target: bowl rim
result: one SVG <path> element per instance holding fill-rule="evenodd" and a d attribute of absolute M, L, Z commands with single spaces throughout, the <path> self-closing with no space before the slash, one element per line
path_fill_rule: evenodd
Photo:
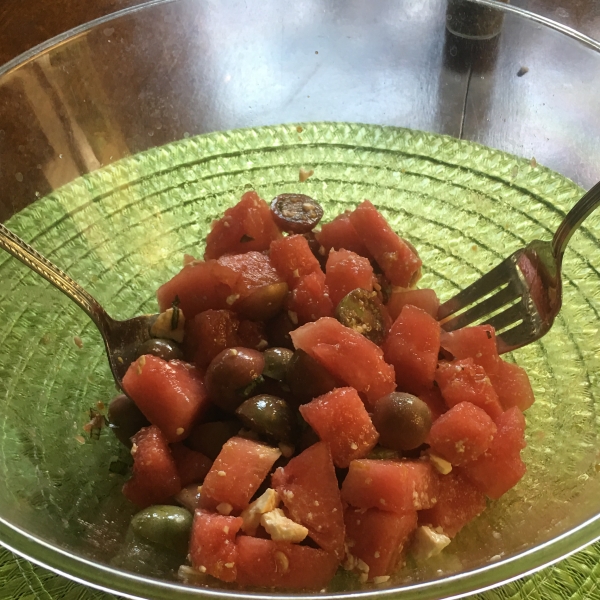
<path fill-rule="evenodd" d="M 0 517 L 0 545 L 16 555 L 67 579 L 98 590 L 134 600 L 144 600 L 150 597 L 160 600 L 170 600 L 176 593 L 178 598 L 191 600 L 201 598 L 238 598 L 242 600 L 268 600 L 294 598 L 301 600 L 313 600 L 316 594 L 298 594 L 264 593 L 202 588 L 146 577 L 118 569 L 75 554 L 49 542 L 19 527 Z M 407 600 L 420 600 L 423 594 L 430 590 L 447 600 L 454 600 L 496 588 L 537 572 L 570 556 L 600 539 L 600 512 L 580 524 L 553 538 L 501 560 L 435 580 L 387 588 L 318 594 L 319 599 L 327 600 L 388 598 L 399 593 Z M 28 50 L 0 66 L 0 78 L 22 67 L 52 49 L 100 26 L 130 15 L 159 6 L 178 3 L 186 0 L 148 0 L 143 3 L 113 12 L 66 31 Z M 554 30 L 600 53 L 600 41 L 584 34 L 573 28 L 533 12 L 496 0 L 465 0 L 471 3 L 494 8 Z M 501 572 L 500 579 L 488 576 L 493 572 Z"/>

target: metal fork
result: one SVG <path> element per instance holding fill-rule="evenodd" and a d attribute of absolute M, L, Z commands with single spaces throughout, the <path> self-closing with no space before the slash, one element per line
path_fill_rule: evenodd
<path fill-rule="evenodd" d="M 99 330 L 103 338 L 111 370 L 117 384 L 122 390 L 122 379 L 130 363 L 136 348 L 142 343 L 150 338 L 150 327 L 157 315 L 145 315 L 122 321 L 111 318 L 102 306 L 82 287 L 50 261 L 0 223 L 0 248 L 5 250 L 35 272 L 43 277 L 82 308 L 92 320 Z"/>
<path fill-rule="evenodd" d="M 539 339 L 549 331 L 562 305 L 561 265 L 565 249 L 573 233 L 581 224 L 600 204 L 600 183 L 596 183 L 571 209 L 558 228 L 551 242 L 535 240 L 511 255 L 478 280 L 441 305 L 437 316 L 444 331 L 452 331 L 476 323 L 493 325 L 497 333 L 496 340 L 499 353 L 509 352 Z"/>

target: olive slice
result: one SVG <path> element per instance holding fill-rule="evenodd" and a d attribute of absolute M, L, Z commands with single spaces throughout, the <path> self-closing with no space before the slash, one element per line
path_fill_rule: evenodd
<path fill-rule="evenodd" d="M 338 320 L 344 325 L 360 333 L 365 337 L 379 346 L 384 341 L 385 335 L 385 323 L 380 303 L 375 292 L 371 292 L 358 288 L 349 293 L 341 300 L 336 308 L 335 315 Z"/>
<path fill-rule="evenodd" d="M 169 339 L 151 338 L 139 345 L 136 350 L 134 360 L 143 355 L 153 355 L 167 361 L 176 360 L 183 360 L 184 355 L 180 345 L 174 341 Z"/>
<path fill-rule="evenodd" d="M 305 403 L 338 387 L 338 381 L 330 374 L 328 370 L 304 351 L 298 348 L 288 366 L 288 383 L 293 396 L 301 403 Z"/>
<path fill-rule="evenodd" d="M 263 371 L 263 375 L 281 382 L 286 381 L 289 364 L 294 356 L 294 352 L 288 348 L 274 347 L 264 351 L 265 366 Z"/>
<path fill-rule="evenodd" d="M 286 401 L 278 397 L 265 394 L 261 394 L 244 401 L 236 411 L 236 415 L 248 428 L 277 443 L 281 442 L 289 444 L 293 444 L 295 437 L 295 413 Z"/>
<path fill-rule="evenodd" d="M 323 209 L 315 200 L 304 194 L 297 194 L 290 193 L 286 194 L 282 194 L 274 198 L 271 203 L 271 212 L 276 223 L 281 230 L 288 232 L 300 234 L 311 231 L 318 223 L 323 215 Z"/>

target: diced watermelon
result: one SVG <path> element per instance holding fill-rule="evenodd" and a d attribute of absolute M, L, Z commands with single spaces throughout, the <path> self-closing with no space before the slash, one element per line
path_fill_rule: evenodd
<path fill-rule="evenodd" d="M 327 254 L 332 249 L 336 250 L 345 249 L 367 258 L 372 258 L 371 254 L 358 235 L 351 222 L 349 216 L 349 210 L 333 218 L 333 221 L 321 225 L 321 231 L 315 231 L 316 238 Z"/>
<path fill-rule="evenodd" d="M 451 353 L 454 358 L 459 359 L 472 358 L 475 363 L 483 367 L 488 375 L 495 371 L 500 360 L 496 345 L 495 329 L 489 325 L 479 325 L 477 326 L 463 328 L 450 332 L 442 331 L 440 340 L 440 344 L 443 349 Z"/>
<path fill-rule="evenodd" d="M 302 416 L 316 432 L 321 440 L 329 444 L 334 464 L 338 467 L 347 468 L 352 460 L 365 457 L 377 443 L 379 435 L 372 422 L 361 399 L 355 389 L 347 387 L 336 389 L 315 399 L 310 402 L 299 407 Z"/>
<path fill-rule="evenodd" d="M 440 527 L 448 537 L 453 537 L 468 523 L 484 511 L 486 507 L 485 496 L 455 469 L 450 473 L 439 478 L 439 485 L 436 504 L 431 508 L 419 512 L 419 525 L 428 525 L 434 528 Z"/>
<path fill-rule="evenodd" d="M 236 205 L 226 210 L 223 217 L 213 223 L 206 241 L 205 260 L 214 259 L 226 254 L 238 254 L 250 251 L 261 251 L 268 250 L 271 241 L 281 237 L 281 233 L 273 220 L 269 206 L 254 190 L 245 193 Z"/>
<path fill-rule="evenodd" d="M 428 508 L 434 505 L 437 498 L 438 476 L 434 468 L 429 461 L 421 460 L 403 460 L 399 461 L 389 460 L 360 459 L 352 461 L 347 475 L 342 486 L 342 498 L 351 505 L 358 508 L 377 508 L 388 511 L 399 513 Z"/>
<path fill-rule="evenodd" d="M 172 443 L 185 439 L 189 434 L 193 425 L 210 407 L 201 374 L 194 367 L 180 361 L 167 361 L 152 355 L 144 355 L 131 364 L 123 379 L 124 390 L 151 423 L 159 427 L 168 441 Z"/>
<path fill-rule="evenodd" d="M 440 345 L 440 327 L 438 322 L 423 310 L 411 305 L 405 305 L 394 323 L 382 347 L 386 361 L 394 366 L 396 382 L 399 390 L 415 394 L 432 387 L 437 364 Z"/>
<path fill-rule="evenodd" d="M 157 426 L 152 426 L 141 429 L 133 438 L 133 444 L 132 453 L 134 460 L 132 477 L 123 485 L 123 493 L 126 498 L 140 508 L 144 508 L 156 504 L 165 504 L 171 497 L 179 492 L 182 486 L 177 470 L 176 464 L 172 456 L 166 438 Z"/>
<path fill-rule="evenodd" d="M 342 502 L 334 467 L 328 445 L 322 441 L 311 446 L 295 457 L 284 467 L 276 470 L 272 477 L 272 484 L 281 497 L 293 520 L 305 526 L 309 531 L 309 536 L 325 550 L 334 554 L 340 561 L 344 552 L 344 527 Z"/>
<path fill-rule="evenodd" d="M 196 509 L 194 517 L 190 545 L 190 558 L 193 567 L 203 573 L 207 573 L 223 581 L 231 582 L 236 580 L 238 571 L 238 549 L 236 543 L 236 535 L 243 523 L 242 518 L 211 513 L 201 509 Z"/>
<path fill-rule="evenodd" d="M 329 254 L 326 265 L 326 283 L 329 290 L 329 294 L 334 306 L 338 304 L 342 298 L 355 289 L 360 288 L 371 292 L 373 288 L 373 269 L 368 259 L 348 250 L 342 249 L 338 251 L 333 251 Z"/>
<path fill-rule="evenodd" d="M 392 285 L 404 287 L 412 287 L 420 277 L 422 262 L 413 247 L 395 233 L 384 218 L 377 210 L 370 201 L 366 200 L 348 216 L 359 237 L 373 256 Z"/>
<path fill-rule="evenodd" d="M 238 330 L 239 342 L 239 346 L 249 348 L 258 349 L 264 343 L 265 337 L 265 331 L 264 324 L 260 322 L 247 320 L 241 320 Z"/>
<path fill-rule="evenodd" d="M 437 318 L 437 314 L 439 306 L 439 300 L 435 291 L 431 289 L 394 289 L 388 301 L 387 306 L 390 315 L 393 320 L 396 319 L 405 305 L 411 305 L 422 309 L 434 318 Z"/>
<path fill-rule="evenodd" d="M 301 349 L 318 361 L 334 376 L 365 395 L 369 403 L 373 404 L 381 397 L 395 390 L 393 367 L 387 364 L 383 359 L 383 352 L 379 347 L 357 332 L 344 326 L 334 318 L 322 318 L 316 322 L 307 324 L 289 333 L 295 346 Z"/>
<path fill-rule="evenodd" d="M 459 466 L 476 459 L 488 449 L 497 430 L 496 426 L 486 411 L 468 402 L 462 402 L 455 405 L 432 424 L 427 441 L 435 453 L 448 461 L 453 465 Z"/>
<path fill-rule="evenodd" d="M 203 485 L 200 506 L 213 511 L 220 504 L 229 504 L 235 512 L 244 509 L 281 454 L 280 450 L 265 445 L 255 441 L 239 437 L 233 437 L 226 442 L 205 478 Z"/>
<path fill-rule="evenodd" d="M 241 345 L 237 331 L 239 327 L 239 320 L 234 313 L 228 310 L 215 310 L 211 309 L 202 312 L 187 320 L 185 326 L 184 347 L 186 358 L 201 368 L 205 369 L 215 356 L 225 349 Z"/>
<path fill-rule="evenodd" d="M 333 305 L 325 281 L 325 275 L 321 271 L 317 272 L 313 272 L 300 278 L 291 294 L 288 305 L 289 310 L 295 313 L 300 323 L 305 323 L 319 319 L 323 317 L 329 317 L 333 315 Z"/>
<path fill-rule="evenodd" d="M 239 585 L 267 588 L 302 590 L 319 590 L 325 587 L 335 575 L 339 562 L 335 555 L 322 550 L 300 545 L 241 535 L 237 541 L 237 565 L 238 569 L 237 580 Z"/>
<path fill-rule="evenodd" d="M 489 497 L 495 500 L 517 484 L 527 470 L 520 456 L 520 452 L 527 445 L 524 438 L 525 420 L 522 413 L 516 406 L 505 411 L 496 421 L 497 432 L 488 450 L 476 460 L 463 466 L 462 471 L 467 478 L 480 490 Z"/>
<path fill-rule="evenodd" d="M 498 396 L 499 401 L 505 411 L 514 406 L 518 407 L 523 412 L 532 405 L 535 399 L 529 378 L 526 371 L 521 367 L 515 364 L 509 363 L 501 359 L 498 363 L 496 371 L 489 374 L 491 382 Z"/>
<path fill-rule="evenodd" d="M 176 464 L 178 474 L 181 482 L 181 486 L 184 487 L 192 483 L 202 483 L 212 464 L 211 460 L 203 454 L 189 448 L 182 443 L 178 443 L 171 446 L 171 454 Z"/>
<path fill-rule="evenodd" d="M 403 553 L 411 534 L 417 526 L 417 512 L 413 510 L 403 513 L 393 513 L 373 508 L 367 510 L 348 507 L 345 512 L 346 535 L 349 557 L 345 567 L 351 567 L 361 574 L 361 570 L 355 563 L 356 558 L 361 560 L 370 568 L 366 574 L 371 581 L 376 577 L 392 575 L 401 565 Z"/>
<path fill-rule="evenodd" d="M 280 275 L 287 283 L 290 289 L 294 289 L 299 282 L 301 278 L 314 272 L 322 273 L 319 262 L 313 254 L 305 237 L 301 235 L 291 235 L 275 241 L 270 245 L 270 260 Z"/>
<path fill-rule="evenodd" d="M 430 390 L 426 390 L 419 393 L 419 398 L 426 403 L 430 410 L 432 423 L 448 410 L 440 391 L 438 387 L 434 385 Z"/>
<path fill-rule="evenodd" d="M 440 361 L 434 378 L 438 384 L 442 395 L 448 407 L 452 407 L 462 402 L 468 402 L 480 407 L 488 413 L 492 419 L 496 420 L 503 411 L 494 388 L 483 367 L 475 363 L 473 358 L 449 361 Z"/>

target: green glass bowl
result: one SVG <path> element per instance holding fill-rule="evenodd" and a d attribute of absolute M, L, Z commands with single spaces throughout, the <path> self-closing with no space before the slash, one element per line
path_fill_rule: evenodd
<path fill-rule="evenodd" d="M 549 239 L 565 213 L 584 192 L 579 185 L 600 174 L 588 167 L 594 155 L 567 162 L 559 175 L 551 144 L 541 144 L 537 161 L 506 142 L 497 150 L 445 135 L 441 120 L 427 132 L 399 127 L 320 120 L 273 126 L 265 116 L 259 126 L 247 119 L 241 122 L 248 128 L 209 133 L 210 124 L 192 131 L 203 135 L 185 136 L 172 127 L 166 145 L 134 144 L 139 132 L 123 137 L 129 142 L 103 165 L 62 172 L 41 169 L 51 186 L 33 202 L 22 189 L 14 197 L 20 211 L 11 210 L 5 223 L 87 288 L 116 319 L 156 310 L 155 289 L 180 269 L 184 253 L 200 257 L 211 222 L 250 188 L 267 200 L 282 192 L 301 191 L 321 201 L 328 219 L 369 197 L 397 230 L 417 247 L 425 265 L 422 286 L 435 288 L 442 300 L 473 281 L 508 254 L 534 238 Z M 97 441 L 83 431 L 91 409 L 108 402 L 115 392 L 98 331 L 77 307 L 5 253 L 0 258 L 0 481 L 0 543 L 17 553 L 82 583 L 133 598 L 258 597 L 238 590 L 193 588 L 111 567 L 133 511 L 119 493 L 125 477 L 114 472 L 113 465 L 128 455 L 106 429 Z M 600 251 L 600 214 L 591 217 L 572 239 L 564 261 L 564 307 L 551 332 L 539 342 L 506 357 L 528 369 L 537 401 L 527 413 L 526 475 L 518 485 L 462 531 L 445 552 L 423 565 L 409 564 L 385 585 L 362 587 L 352 577 L 341 574 L 321 596 L 400 596 L 407 598 L 457 597 L 510 581 L 565 556 L 599 538 L 600 464 L 598 414 L 600 403 L 599 279 Z M 48 66 L 44 61 L 60 50 L 57 44 L 4 71 L 4 78 Z M 110 38 L 122 19 L 134 19 L 135 11 L 83 31 Z M 96 157 L 105 150 L 90 143 L 99 118 L 81 127 Z M 153 3 L 149 10 L 169 10 L 192 3 Z M 299 169 L 315 170 L 307 181 L 299 183 Z M 83 33 L 68 38 L 74 49 Z M 578 49 L 584 42 L 568 39 Z M 523 585 L 514 594 L 525 595 Z"/>

